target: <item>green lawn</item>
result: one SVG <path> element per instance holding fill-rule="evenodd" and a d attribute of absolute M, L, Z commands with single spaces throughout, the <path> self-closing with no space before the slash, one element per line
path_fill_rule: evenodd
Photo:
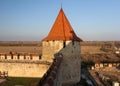
<path fill-rule="evenodd" d="M 17 86 L 17 85 L 21 86 L 19 85 L 24 86 L 37 86 L 37 85 L 40 80 L 40 78 L 25 78 L 21 77 L 23 78 L 19 77 L 9 77 L 7 82 L 6 82 L 1 85 L 0 86 Z"/>

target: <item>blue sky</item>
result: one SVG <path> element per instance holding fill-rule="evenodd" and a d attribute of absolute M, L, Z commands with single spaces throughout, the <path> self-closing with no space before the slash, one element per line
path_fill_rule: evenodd
<path fill-rule="evenodd" d="M 57 16 L 61 6 L 61 2 L 62 3 L 62 7 L 75 32 L 79 37 L 86 41 L 120 41 L 120 0 L 0 0 L 0 41 L 39 41 L 48 35 L 49 32 Z"/>

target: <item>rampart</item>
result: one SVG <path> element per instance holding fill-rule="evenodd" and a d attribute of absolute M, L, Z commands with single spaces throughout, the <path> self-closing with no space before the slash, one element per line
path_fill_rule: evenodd
<path fill-rule="evenodd" d="M 39 55 L 35 54 L 25 54 L 27 55 L 21 54 L 0 54 L 0 71 L 2 72 L 6 71 L 4 72 L 8 72 L 8 77 L 42 77 L 46 72 L 49 68 L 51 64 L 51 62 L 45 61 L 43 61 L 41 60 Z"/>
<path fill-rule="evenodd" d="M 90 68 L 94 69 L 98 68 L 97 69 L 108 67 L 110 68 L 113 67 L 119 67 L 120 66 L 120 62 L 115 62 L 117 63 L 95 63 L 95 65 Z"/>
<path fill-rule="evenodd" d="M 41 55 L 37 54 L 0 54 L 0 60 L 32 60 L 36 61 L 41 60 Z"/>

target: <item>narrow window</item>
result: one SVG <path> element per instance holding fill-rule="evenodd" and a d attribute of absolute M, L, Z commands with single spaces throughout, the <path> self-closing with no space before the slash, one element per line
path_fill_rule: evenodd
<path fill-rule="evenodd" d="M 40 60 L 42 55 L 39 55 L 39 60 Z"/>
<path fill-rule="evenodd" d="M 12 54 L 11 59 L 13 59 L 13 55 Z"/>
<path fill-rule="evenodd" d="M 41 56 L 39 56 L 39 61 L 41 58 Z"/>
<path fill-rule="evenodd" d="M 19 57 L 19 53 L 17 59 L 21 59 Z"/>
<path fill-rule="evenodd" d="M 73 46 L 75 44 L 73 39 L 72 44 Z"/>
<path fill-rule="evenodd" d="M 26 59 L 26 56 L 24 56 L 24 59 Z"/>
<path fill-rule="evenodd" d="M 7 59 L 7 56 L 5 54 L 5 59 Z"/>
<path fill-rule="evenodd" d="M 63 44 L 63 48 L 67 47 L 66 46 L 66 42 L 64 40 Z"/>

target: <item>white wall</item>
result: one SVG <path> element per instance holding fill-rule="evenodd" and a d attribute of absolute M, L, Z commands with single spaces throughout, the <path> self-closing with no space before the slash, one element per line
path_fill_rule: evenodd
<path fill-rule="evenodd" d="M 8 76 L 11 77 L 42 77 L 44 74 L 44 72 L 45 74 L 48 69 L 50 65 L 48 65 L 44 63 L 29 63 L 25 62 L 27 63 L 21 62 L 22 63 L 18 62 L 20 63 L 14 62 L 0 62 L 0 70 L 1 72 L 6 71 L 8 71 Z"/>

